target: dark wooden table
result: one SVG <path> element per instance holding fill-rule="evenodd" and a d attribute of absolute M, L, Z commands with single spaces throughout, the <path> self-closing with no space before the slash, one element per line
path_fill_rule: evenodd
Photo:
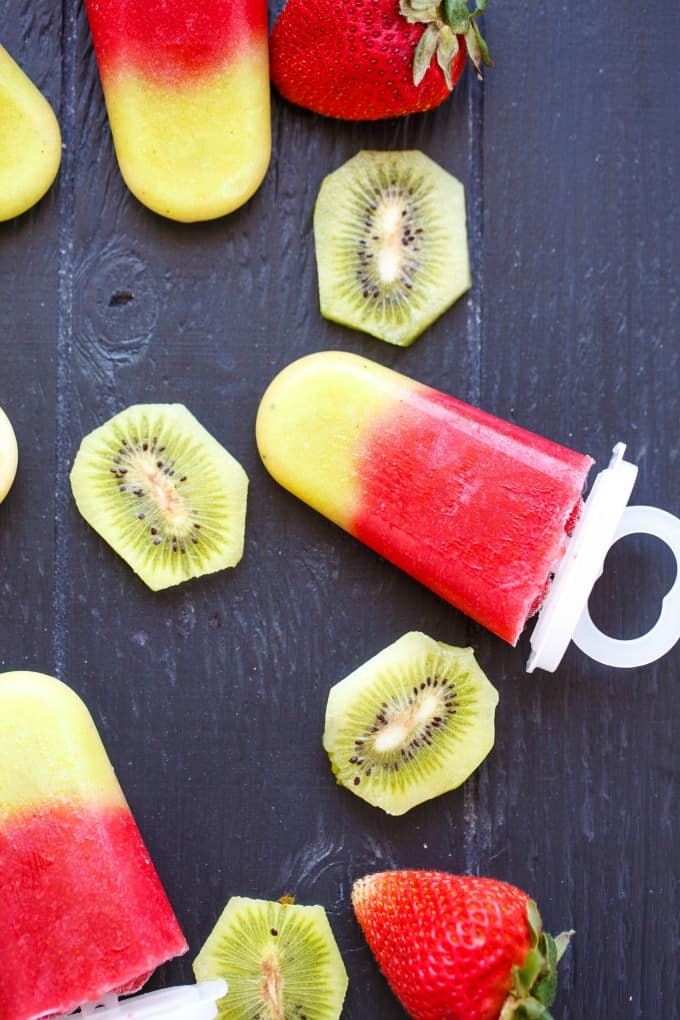
<path fill-rule="evenodd" d="M 273 163 L 263 186 L 246 208 L 210 225 L 182 226 L 154 216 L 128 194 L 117 169 L 83 7 L 74 0 L 0 0 L 0 38 L 59 111 L 65 153 L 58 182 L 38 208 L 0 228 L 0 402 L 15 423 L 21 454 L 16 486 L 0 511 L 1 668 L 49 671 L 68 681 L 87 700 L 191 946 L 190 955 L 159 970 L 151 986 L 191 979 L 191 962 L 229 895 L 281 896 L 325 904 L 351 978 L 344 1016 L 357 1020 L 402 1016 L 363 943 L 348 902 L 351 882 L 368 871 L 389 867 L 425 867 L 498 876 L 532 892 L 551 931 L 572 925 L 578 932 L 565 964 L 555 1018 L 680 1017 L 679 716 L 680 646 L 654 667 L 617 671 L 590 663 L 573 645 L 557 674 L 524 675 L 529 639 L 510 649 L 278 488 L 258 461 L 253 428 L 258 399 L 277 370 L 304 353 L 333 347 L 360 352 L 592 456 L 603 466 L 615 440 L 624 440 L 641 470 L 633 500 L 680 512 L 679 288 L 680 10 L 660 3 L 490 4 L 485 32 L 497 65 L 481 87 L 469 73 L 445 106 L 426 116 L 370 125 L 334 124 L 273 99 Z M 467 184 L 473 290 L 405 352 L 327 322 L 318 313 L 311 219 L 320 179 L 361 148 L 421 148 Z M 244 465 L 251 479 L 245 557 L 238 569 L 153 595 L 77 515 L 67 476 L 82 435 L 135 401 L 183 401 Z M 465 787 L 393 820 L 336 787 L 320 742 L 327 690 L 358 664 L 411 628 L 453 644 L 471 644 L 500 692 L 495 750 Z M 670 555 L 654 540 L 630 539 L 617 546 L 590 606 L 597 621 L 619 637 L 650 626 L 675 573 Z"/>

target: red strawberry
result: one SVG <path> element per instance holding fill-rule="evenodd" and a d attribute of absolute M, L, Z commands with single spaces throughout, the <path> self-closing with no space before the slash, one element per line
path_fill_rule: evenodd
<path fill-rule="evenodd" d="M 423 111 L 439 105 L 449 94 L 458 79 L 469 56 L 479 73 L 481 63 L 492 63 L 475 19 L 486 8 L 488 0 L 481 0 L 471 14 L 465 0 L 288 0 L 273 30 L 271 41 L 271 76 L 278 90 L 290 101 L 324 115 L 349 120 L 371 120 Z"/>
<path fill-rule="evenodd" d="M 521 890 L 497 880 L 424 871 L 395 871 L 371 875 L 356 882 L 352 894 L 355 912 L 369 945 L 394 993 L 414 1020 L 551 1020 L 548 1008 L 555 996 L 557 964 L 572 933 L 564 933 L 555 939 L 543 932 L 536 904 Z"/>

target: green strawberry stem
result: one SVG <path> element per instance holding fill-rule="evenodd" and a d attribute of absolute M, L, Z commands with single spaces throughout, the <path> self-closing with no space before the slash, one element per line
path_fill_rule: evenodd
<path fill-rule="evenodd" d="M 468 7 L 468 0 L 400 0 L 400 11 L 409 23 L 420 23 L 426 26 L 414 53 L 413 70 L 413 81 L 416 86 L 420 84 L 435 55 L 446 80 L 447 86 L 452 89 L 452 65 L 462 43 L 466 47 L 467 53 L 476 70 L 478 78 L 482 78 L 481 65 L 493 66 L 487 45 L 480 32 L 476 19 L 487 8 L 488 0 L 480 0 L 472 13 Z"/>
<path fill-rule="evenodd" d="M 570 941 L 573 931 L 565 932 L 555 938 L 543 931 L 540 915 L 534 902 L 530 900 L 527 909 L 527 918 L 530 934 L 530 950 L 522 967 L 514 966 L 512 972 L 513 986 L 503 1006 L 499 1020 L 554 1020 L 548 1009 L 554 1001 L 557 985 L 557 966 Z"/>

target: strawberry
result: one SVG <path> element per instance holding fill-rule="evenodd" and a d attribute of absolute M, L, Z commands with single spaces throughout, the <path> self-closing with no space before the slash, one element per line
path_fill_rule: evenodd
<path fill-rule="evenodd" d="M 274 83 L 285 99 L 321 114 L 347 120 L 371 120 L 429 110 L 446 99 L 458 79 L 469 56 L 479 75 L 481 63 L 492 64 L 486 47 L 475 18 L 485 10 L 488 0 L 481 0 L 471 14 L 465 0 L 288 0 L 275 26 L 271 38 L 271 73 Z"/>
<path fill-rule="evenodd" d="M 430 871 L 395 871 L 370 875 L 354 883 L 352 898 L 355 912 L 370 947 L 391 988 L 413 1020 L 552 1020 L 548 1008 L 555 997 L 557 964 L 567 946 L 572 932 L 564 933 L 555 939 L 543 932 L 536 904 L 523 892 L 511 885 L 491 879 L 456 875 Z"/>

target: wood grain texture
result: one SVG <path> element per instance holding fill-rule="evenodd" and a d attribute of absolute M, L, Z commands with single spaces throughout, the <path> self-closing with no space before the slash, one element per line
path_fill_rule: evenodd
<path fill-rule="evenodd" d="M 55 529 L 54 525 L 56 366 L 59 309 L 60 179 L 35 209 L 15 220 L 0 224 L 0 342 L 1 348 L 0 403 L 12 421 L 20 448 L 20 463 L 12 494 L 0 508 L 0 589 L 2 601 L 0 652 L 1 669 L 41 668 L 49 673 L 54 667 L 54 641 Z M 55 108 L 59 109 L 61 84 L 61 18 L 49 1 L 27 2 L 0 5 L 0 41 Z"/>
<path fill-rule="evenodd" d="M 86 697 L 190 944 L 190 955 L 159 970 L 149 987 L 191 980 L 190 963 L 230 894 L 275 898 L 285 893 L 326 906 L 349 972 L 347 1020 L 404 1016 L 378 973 L 350 912 L 352 880 L 381 867 L 429 867 L 496 875 L 534 894 L 552 931 L 572 926 L 578 931 L 565 965 L 555 1019 L 680 1016 L 680 844 L 677 815 L 680 646 L 654 667 L 618 672 L 591 663 L 572 647 L 557 675 L 524 675 L 528 640 L 511 650 L 276 487 L 258 460 L 252 428 L 259 398 L 275 372 L 297 356 L 331 347 L 360 352 L 606 462 L 612 443 L 623 439 L 641 470 L 634 499 L 680 513 L 678 287 L 680 220 L 677 203 L 680 13 L 626 0 L 535 10 L 500 3 L 489 10 L 485 32 L 497 64 L 481 86 L 468 73 L 444 107 L 416 118 L 372 124 L 334 124 L 273 98 L 273 162 L 263 186 L 245 208 L 215 223 L 184 227 L 155 217 L 128 193 L 117 170 L 84 10 L 73 1 L 58 9 L 44 0 L 0 0 L 1 38 L 59 109 L 66 153 L 58 183 L 34 211 L 0 229 L 0 401 L 17 425 L 22 461 L 16 487 L 0 509 L 1 665 L 54 671 Z M 474 288 L 410 349 L 401 351 L 321 319 L 318 311 L 312 230 L 312 206 L 322 178 L 361 148 L 420 148 L 466 183 Z M 68 471 L 82 435 L 129 403 L 182 400 L 243 464 L 251 479 L 245 557 L 238 569 L 153 595 L 80 519 L 69 494 Z M 321 743 L 326 696 L 330 685 L 408 629 L 421 629 L 451 644 L 471 644 L 501 694 L 495 750 L 464 788 L 392 820 L 335 786 Z M 615 634 L 631 634 L 652 622 L 657 594 L 672 583 L 670 560 L 656 543 L 630 540 L 614 551 L 593 600 L 594 615 Z"/>
<path fill-rule="evenodd" d="M 490 46 L 517 53 L 528 34 L 541 41 L 538 67 L 500 61 L 484 95 L 484 277 L 482 402 L 502 415 L 589 453 L 604 466 L 613 442 L 622 438 L 641 470 L 633 501 L 677 510 L 680 493 L 677 465 L 679 360 L 676 315 L 678 288 L 669 267 L 678 263 L 679 218 L 671 181 L 677 172 L 680 120 L 676 100 L 680 79 L 669 41 L 679 36 L 680 18 L 652 16 L 632 74 L 629 45 L 636 13 L 632 8 L 591 10 L 580 4 L 576 8 L 489 17 Z M 493 780 L 484 789 L 479 810 L 487 824 L 478 864 L 539 892 L 547 922 L 554 927 L 567 917 L 578 933 L 569 964 L 571 982 L 560 999 L 564 1017 L 678 1015 L 678 830 L 668 811 L 680 774 L 668 750 L 678 706 L 675 682 L 679 650 L 645 670 L 613 672 L 590 662 L 572 647 L 556 677 L 522 678 L 505 653 L 511 683 L 501 687 L 501 712 Z M 630 540 L 614 553 L 595 599 L 599 624 L 619 636 L 631 636 L 650 626 L 659 611 L 657 593 L 667 591 L 672 579 L 664 549 L 658 543 Z M 651 947 L 664 943 L 661 983 L 646 964 Z M 646 54 L 654 52 L 664 72 L 664 89 L 656 89 Z"/>

